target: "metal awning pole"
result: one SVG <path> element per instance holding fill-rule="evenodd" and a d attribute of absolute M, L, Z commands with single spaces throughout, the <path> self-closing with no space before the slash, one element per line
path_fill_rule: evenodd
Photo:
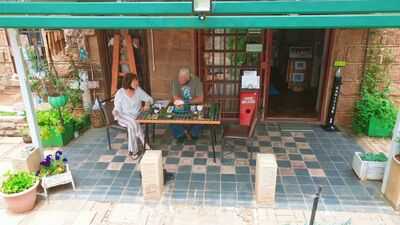
<path fill-rule="evenodd" d="M 7 29 L 8 37 L 9 37 L 11 50 L 15 63 L 20 85 L 20 89 L 23 101 L 27 119 L 30 131 L 30 134 L 32 138 L 32 142 L 35 147 L 41 148 L 40 135 L 35 113 L 32 95 L 29 83 L 27 79 L 27 70 L 26 66 L 21 50 L 19 38 L 18 34 L 19 34 L 17 29 Z"/>

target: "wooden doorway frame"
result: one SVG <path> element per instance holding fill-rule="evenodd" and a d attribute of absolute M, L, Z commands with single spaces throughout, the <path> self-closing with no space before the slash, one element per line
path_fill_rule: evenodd
<path fill-rule="evenodd" d="M 263 60 L 265 72 L 263 84 L 264 85 L 263 96 L 263 106 L 262 119 L 265 120 L 290 121 L 314 122 L 319 123 L 324 123 L 326 117 L 330 94 L 331 78 L 331 67 L 335 33 L 335 29 L 326 29 L 325 32 L 327 40 L 324 40 L 324 43 L 327 42 L 327 47 L 325 61 L 321 63 L 324 68 L 322 76 L 319 78 L 323 80 L 320 91 L 321 99 L 319 103 L 319 113 L 314 117 L 277 117 L 269 116 L 269 94 L 271 69 L 272 43 L 272 30 L 266 30 L 265 41 L 265 60 Z"/>

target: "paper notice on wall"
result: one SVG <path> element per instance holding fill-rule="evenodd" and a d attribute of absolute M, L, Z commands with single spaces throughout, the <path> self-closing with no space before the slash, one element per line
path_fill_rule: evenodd
<path fill-rule="evenodd" d="M 260 78 L 257 74 L 257 71 L 251 70 L 253 71 L 244 71 L 243 74 L 241 84 L 241 88 L 244 89 L 259 89 L 260 87 Z"/>

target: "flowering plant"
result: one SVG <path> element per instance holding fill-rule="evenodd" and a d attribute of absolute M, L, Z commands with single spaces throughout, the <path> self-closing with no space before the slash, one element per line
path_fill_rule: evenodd
<path fill-rule="evenodd" d="M 47 155 L 45 159 L 43 159 L 40 163 L 41 167 L 37 175 L 42 177 L 43 176 L 49 176 L 64 173 L 66 169 L 67 158 L 63 156 L 63 155 L 62 151 L 57 151 L 54 156 L 54 159 L 52 154 Z"/>

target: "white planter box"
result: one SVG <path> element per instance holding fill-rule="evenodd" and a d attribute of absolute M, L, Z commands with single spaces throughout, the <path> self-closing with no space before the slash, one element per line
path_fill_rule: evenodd
<path fill-rule="evenodd" d="M 359 152 L 355 152 L 353 159 L 352 166 L 354 171 L 361 180 L 382 180 L 384 175 L 385 165 L 386 167 L 387 162 L 379 162 L 367 161 L 363 161 L 360 156 L 363 153 Z"/>
<path fill-rule="evenodd" d="M 66 170 L 64 173 L 50 176 L 44 177 L 42 178 L 41 183 L 45 193 L 46 198 L 47 196 L 47 189 L 53 187 L 66 184 L 71 183 L 74 191 L 75 191 L 75 186 L 71 171 L 70 170 L 68 164 L 66 164 Z"/>

